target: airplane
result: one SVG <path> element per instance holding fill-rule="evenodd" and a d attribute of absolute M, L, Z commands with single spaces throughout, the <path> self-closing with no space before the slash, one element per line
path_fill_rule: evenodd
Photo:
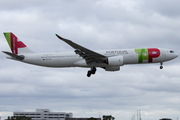
<path fill-rule="evenodd" d="M 68 44 L 75 49 L 75 50 L 71 52 L 47 53 L 37 53 L 32 51 L 21 41 L 11 32 L 5 32 L 4 35 L 7 41 L 12 52 L 2 51 L 4 53 L 8 55 L 7 59 L 10 59 L 22 62 L 40 66 L 49 67 L 56 67 L 60 68 L 67 67 L 81 67 L 90 68 L 90 69 L 87 73 L 87 77 L 91 77 L 90 76 L 95 74 L 97 69 L 96 70 L 97 67 L 105 69 L 105 71 L 119 71 L 121 66 L 129 64 L 136 64 L 155 63 L 160 63 L 160 69 L 163 69 L 163 62 L 165 62 L 176 58 L 179 55 L 170 49 L 158 48 L 152 48 L 130 49 L 123 49 L 105 50 L 93 51 L 75 43 L 73 41 L 63 38 L 57 34 L 55 34 L 58 38 Z"/>

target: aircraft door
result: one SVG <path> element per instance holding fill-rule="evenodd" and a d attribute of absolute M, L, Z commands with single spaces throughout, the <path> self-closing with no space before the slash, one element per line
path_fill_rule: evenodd
<path fill-rule="evenodd" d="M 134 57 L 134 51 L 132 50 L 127 51 L 129 52 L 129 57 Z"/>
<path fill-rule="evenodd" d="M 36 57 L 36 61 L 41 61 L 41 56 L 38 54 Z"/>
<path fill-rule="evenodd" d="M 165 59 L 166 57 L 166 53 L 167 51 L 166 50 L 162 50 L 162 59 Z"/>

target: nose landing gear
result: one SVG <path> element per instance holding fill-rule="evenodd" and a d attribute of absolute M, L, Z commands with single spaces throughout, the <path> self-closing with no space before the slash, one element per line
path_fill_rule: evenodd
<path fill-rule="evenodd" d="M 92 75 L 90 74 L 95 74 L 96 72 L 96 66 L 95 68 L 94 66 L 90 68 L 92 69 L 87 72 L 87 77 L 90 77 Z"/>
<path fill-rule="evenodd" d="M 160 69 L 163 69 L 163 63 L 160 63 Z"/>

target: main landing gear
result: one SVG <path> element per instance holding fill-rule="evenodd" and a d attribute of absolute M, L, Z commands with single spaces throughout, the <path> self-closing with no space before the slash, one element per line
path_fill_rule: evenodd
<path fill-rule="evenodd" d="M 163 65 L 162 67 L 163 63 L 160 63 L 160 69 L 163 69 Z"/>
<path fill-rule="evenodd" d="M 96 66 L 95 68 L 94 66 L 90 68 L 92 69 L 87 72 L 87 77 L 90 77 L 92 75 L 90 74 L 95 74 L 96 72 Z"/>

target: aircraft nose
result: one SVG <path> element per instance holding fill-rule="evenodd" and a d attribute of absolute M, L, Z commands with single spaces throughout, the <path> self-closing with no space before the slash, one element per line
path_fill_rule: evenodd
<path fill-rule="evenodd" d="M 176 52 L 175 57 L 175 58 L 179 56 Z"/>

